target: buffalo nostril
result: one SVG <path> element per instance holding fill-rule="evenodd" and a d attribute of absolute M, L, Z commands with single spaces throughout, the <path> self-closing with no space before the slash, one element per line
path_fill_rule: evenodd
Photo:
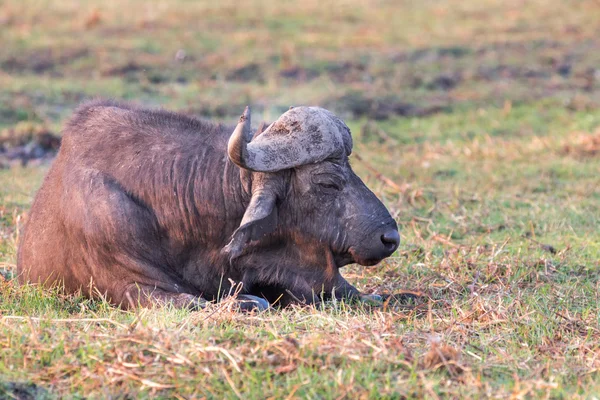
<path fill-rule="evenodd" d="M 394 252 L 399 245 L 400 241 L 400 236 L 397 230 L 391 230 L 384 233 L 381 237 L 381 239 L 382 243 L 387 247 L 385 248 L 393 249 Z"/>

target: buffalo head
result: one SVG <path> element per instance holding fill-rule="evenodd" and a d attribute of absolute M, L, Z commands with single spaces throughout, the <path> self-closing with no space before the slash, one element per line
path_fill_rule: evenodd
<path fill-rule="evenodd" d="M 392 254 L 398 247 L 400 239 L 396 223 L 385 207 L 352 170 L 348 158 L 352 150 L 352 140 L 350 131 L 343 121 L 327 110 L 317 107 L 296 107 L 290 109 L 262 132 L 258 131 L 253 135 L 250 128 L 250 109 L 246 109 L 228 142 L 228 158 L 242 169 L 242 181 L 248 185 L 250 201 L 239 227 L 234 233 L 226 249 L 232 259 L 267 248 L 280 247 L 280 257 L 294 258 L 297 267 L 329 271 L 323 277 L 333 277 L 340 267 L 353 262 L 363 265 L 374 265 Z M 291 246 L 300 250 L 293 252 L 283 251 Z"/>

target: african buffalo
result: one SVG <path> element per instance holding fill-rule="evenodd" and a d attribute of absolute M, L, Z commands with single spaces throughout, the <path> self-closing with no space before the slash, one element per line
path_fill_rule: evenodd
<path fill-rule="evenodd" d="M 349 128 L 331 112 L 317 107 L 293 107 L 263 131 L 252 132 L 248 107 L 234 129 L 163 110 L 150 110 L 111 101 L 93 101 L 80 106 L 65 127 L 60 151 L 34 201 L 18 250 L 19 281 L 62 286 L 67 293 L 81 292 L 90 297 L 102 296 L 123 308 L 169 303 L 181 307 L 199 307 L 231 291 L 232 281 L 242 284 L 238 299 L 241 308 L 253 307 L 264 308 L 270 303 L 317 302 L 326 297 L 360 297 L 360 293 L 340 275 L 339 268 L 352 262 L 372 266 L 393 253 L 401 242 L 396 223 L 380 201 L 351 169 L 348 159 L 353 146 Z"/>

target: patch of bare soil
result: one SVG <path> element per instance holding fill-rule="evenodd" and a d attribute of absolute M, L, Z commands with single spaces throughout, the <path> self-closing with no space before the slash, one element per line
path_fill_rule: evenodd
<path fill-rule="evenodd" d="M 241 82 L 258 82 L 262 83 L 265 81 L 263 69 L 260 64 L 254 63 L 250 63 L 233 69 L 226 74 L 226 79 L 230 81 Z"/>
<path fill-rule="evenodd" d="M 123 76 L 142 71 L 150 68 L 139 64 L 134 61 L 129 61 L 124 64 L 116 66 L 112 66 L 101 71 L 103 76 Z"/>
<path fill-rule="evenodd" d="M 58 151 L 62 139 L 44 127 L 32 124 L 25 123 L 21 123 L 12 128 L 8 128 L 0 132 L 0 168 L 7 168 L 18 165 L 25 166 L 33 164 L 36 165 L 52 160 Z"/>
<path fill-rule="evenodd" d="M 343 111 L 350 112 L 354 118 L 359 118 L 364 117 L 376 120 L 384 120 L 394 116 L 407 116 L 411 117 L 418 116 L 425 116 L 440 112 L 449 111 L 449 105 L 441 103 L 439 104 L 430 103 L 426 105 L 416 104 L 404 101 L 394 96 L 372 97 L 363 94 L 359 92 L 351 92 L 339 97 L 329 100 L 326 104 L 327 108 Z"/>
<path fill-rule="evenodd" d="M 344 83 L 358 82 L 366 80 L 370 80 L 373 78 L 368 73 L 368 65 L 365 63 L 353 62 L 345 61 L 347 62 L 333 63 L 327 66 L 325 70 L 334 82 L 339 83 Z"/>
<path fill-rule="evenodd" d="M 297 82 L 306 82 L 314 79 L 318 77 L 320 73 L 315 69 L 311 68 L 307 68 L 300 66 L 294 65 L 281 69 L 279 72 L 279 76 L 282 78 L 293 80 Z"/>
<path fill-rule="evenodd" d="M 6 72 L 15 74 L 32 73 L 38 74 L 49 73 L 58 76 L 64 75 L 60 67 L 72 63 L 80 58 L 87 57 L 90 52 L 86 49 L 64 49 L 46 48 L 19 53 L 18 55 L 12 55 L 1 61 L 0 62 L 0 69 Z"/>

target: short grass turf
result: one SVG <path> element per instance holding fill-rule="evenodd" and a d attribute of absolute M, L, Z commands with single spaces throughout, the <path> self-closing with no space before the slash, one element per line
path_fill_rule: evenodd
<path fill-rule="evenodd" d="M 96 96 L 123 98 L 231 123 L 247 103 L 269 121 L 291 105 L 318 104 L 332 109 L 347 119 L 356 140 L 352 166 L 388 207 L 402 229 L 402 246 L 391 258 L 374 267 L 349 266 L 343 274 L 367 293 L 414 293 L 382 306 L 330 303 L 318 308 L 293 308 L 257 314 L 237 314 L 227 302 L 196 313 L 166 308 L 125 313 L 107 304 L 16 284 L 14 277 L 19 230 L 48 166 L 0 169 L 0 369 L 0 398 L 486 398 L 590 398 L 600 391 L 599 277 L 600 261 L 600 4 L 596 1 L 364 1 L 281 3 L 254 0 L 243 2 L 91 2 L 26 0 L 0 3 L 0 130 L 27 123 L 56 131 L 79 101 Z"/>

